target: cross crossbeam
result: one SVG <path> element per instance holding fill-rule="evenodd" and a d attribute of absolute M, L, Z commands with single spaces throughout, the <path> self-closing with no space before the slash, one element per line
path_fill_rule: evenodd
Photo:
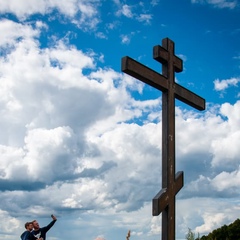
<path fill-rule="evenodd" d="M 167 38 L 162 40 L 162 46 L 157 45 L 153 49 L 153 58 L 162 64 L 162 75 L 127 56 L 122 58 L 122 71 L 161 91 L 162 91 L 162 190 L 152 199 L 152 213 L 154 217 L 162 213 L 162 240 L 175 240 L 175 196 L 183 186 L 183 173 L 182 171 L 175 173 L 175 98 L 199 110 L 205 110 L 205 99 L 204 99 L 175 82 L 175 72 L 181 72 L 183 68 L 182 60 L 175 55 L 174 50 L 174 42 Z"/>

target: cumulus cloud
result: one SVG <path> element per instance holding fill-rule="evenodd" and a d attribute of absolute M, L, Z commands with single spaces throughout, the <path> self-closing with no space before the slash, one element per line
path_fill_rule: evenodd
<path fill-rule="evenodd" d="M 227 191 L 229 188 L 234 193 L 237 188 L 238 188 L 240 181 L 240 168 L 239 168 L 234 171 L 229 173 L 224 171 L 222 172 L 213 179 L 212 183 L 215 188 L 219 191 Z"/>
<path fill-rule="evenodd" d="M 35 186 L 38 190 L 57 181 L 72 180 L 77 177 L 89 177 L 98 176 L 117 165 L 117 159 L 122 159 L 123 152 L 117 153 L 112 141 L 108 141 L 108 131 L 116 126 L 119 122 L 126 121 L 141 115 L 143 110 L 149 112 L 154 102 L 146 104 L 139 104 L 129 96 L 127 89 L 142 91 L 140 85 L 127 76 L 121 80 L 121 75 L 110 69 L 95 69 L 94 53 L 84 53 L 71 46 L 66 46 L 63 41 L 56 42 L 55 47 L 42 49 L 39 48 L 34 28 L 21 26 L 28 32 L 19 33 L 22 37 L 13 41 L 14 47 L 1 58 L 1 84 L 2 88 L 1 101 L 2 110 L 1 126 L 4 126 L 1 138 L 1 154 L 2 158 L 1 173 L 1 182 L 2 190 L 13 189 L 20 190 L 25 189 L 32 190 Z M 111 134 L 124 138 L 121 132 L 129 131 L 127 125 L 119 125 Z M 83 75 L 83 69 L 93 69 L 89 75 Z M 70 206 L 75 200 L 68 199 L 63 203 Z M 113 149 L 109 148 L 108 144 L 113 145 Z M 16 26 L 12 24 L 12 32 Z M 100 157 L 109 155 L 107 159 Z M 126 106 L 132 105 L 131 110 Z M 107 143 L 106 147 L 100 143 Z M 112 192 L 118 196 L 119 192 Z M 144 197 L 140 193 L 139 198 Z M 97 134 L 94 139 L 93 133 Z M 138 131 L 136 126 L 134 131 Z M 112 172 L 112 176 L 116 173 Z"/>
<path fill-rule="evenodd" d="M 194 193 L 195 196 L 211 196 L 214 198 L 219 196 L 224 197 L 237 197 L 236 186 L 239 181 L 238 173 L 239 165 L 239 149 L 236 145 L 238 141 L 240 132 L 239 101 L 232 105 L 228 103 L 222 104 L 216 113 L 216 110 L 206 112 L 204 118 L 196 118 L 188 112 L 185 116 L 181 112 L 181 118 L 177 117 L 176 122 L 176 127 L 177 155 L 179 163 L 177 163 L 180 169 L 185 168 L 186 178 L 189 182 L 186 186 L 186 190 L 185 194 L 180 193 L 180 197 L 188 197 Z M 232 179 L 232 185 L 226 183 L 227 187 L 224 183 L 223 177 L 228 177 Z M 197 141 L 193 140 L 191 136 L 195 136 Z M 207 131 L 207 135 L 202 133 Z M 189 134 L 185 134 L 186 130 Z"/>
<path fill-rule="evenodd" d="M 0 142 L 0 188 L 1 192 L 0 217 L 15 226 L 11 228 L 2 222 L 1 232 L 12 234 L 17 229 L 22 230 L 18 217 L 27 219 L 33 216 L 46 217 L 53 210 L 65 217 L 80 211 L 85 216 L 85 221 L 79 213 L 74 223 L 64 234 L 67 239 L 67 231 L 84 231 L 89 224 L 100 231 L 92 233 L 92 240 L 101 237 L 102 226 L 116 224 L 125 234 L 128 229 L 133 229 L 132 234 L 139 237 L 152 236 L 160 234 L 161 219 L 151 217 L 151 200 L 161 188 L 161 99 L 137 100 L 129 93 L 143 94 L 143 84 L 128 76 L 108 67 L 100 68 L 99 63 L 104 56 L 91 50 L 85 51 L 78 49 L 62 39 L 50 38 L 55 43 L 41 47 L 39 38 L 48 26 L 41 21 L 34 24 L 22 23 L 1 19 L 0 28 L 6 33 L 0 41 L 2 53 L 0 57 L 0 125 L 1 129 Z M 233 220 L 238 217 L 226 201 L 238 195 L 236 189 L 239 184 L 239 146 L 240 120 L 239 115 L 240 101 L 232 104 L 226 103 L 213 107 L 209 106 L 202 114 L 176 107 L 176 169 L 186 172 L 185 186 L 178 195 L 178 208 L 177 220 L 182 229 L 188 229 L 189 219 L 197 219 L 200 233 L 220 225 L 225 221 Z M 228 218 L 218 213 L 218 206 L 214 208 L 216 199 L 209 200 L 219 195 L 227 200 L 220 206 L 233 215 Z M 21 18 L 38 12 L 29 6 L 29 13 L 19 8 L 18 13 L 13 3 L 11 11 Z M 39 11 L 51 11 L 44 1 L 38 1 L 44 5 Z M 87 11 L 83 1 L 79 1 L 81 12 Z M 230 86 L 233 82 L 224 82 L 219 80 L 218 84 Z M 210 214 L 204 215 L 205 206 L 210 208 Z M 85 14 L 90 17 L 95 16 L 94 10 Z M 186 211 L 192 205 L 196 206 L 192 212 Z M 235 202 L 235 212 L 239 206 L 239 201 Z M 76 14 L 74 8 L 68 16 Z M 11 7 L 6 2 L 3 7 Z M 91 221 L 92 217 L 99 221 Z M 76 0 L 69 3 L 76 4 Z"/>
<path fill-rule="evenodd" d="M 217 91 L 223 91 L 232 86 L 237 87 L 239 82 L 240 82 L 240 78 L 232 78 L 228 79 L 220 80 L 218 79 L 214 80 L 214 89 Z"/>
<path fill-rule="evenodd" d="M 1 224 L 0 225 L 0 232 L 3 233 L 2 236 L 5 239 L 10 239 L 9 234 L 8 236 L 9 232 L 11 234 L 12 232 L 17 230 L 20 224 L 20 221 L 13 217 L 9 215 L 7 211 L 4 211 L 0 209 L 0 215 L 3 220 L 4 218 L 4 223 L 3 221 L 2 223 L 0 219 Z"/>
<path fill-rule="evenodd" d="M 216 199 L 212 199 L 205 197 L 197 198 L 199 197 L 194 197 L 185 200 L 181 200 L 177 201 L 177 216 L 178 214 L 177 222 L 177 226 L 179 223 L 179 230 L 184 236 L 188 228 L 190 228 L 195 232 L 200 234 L 200 236 L 209 234 L 213 230 L 221 227 L 225 224 L 229 224 L 233 221 L 238 218 L 237 213 L 239 210 L 239 202 L 229 201 L 229 199 L 223 198 L 218 203 L 216 207 Z M 187 211 L 190 205 L 195 207 L 191 208 L 191 212 Z"/>
<path fill-rule="evenodd" d="M 6 12 L 14 14 L 18 19 L 23 20 L 27 19 L 33 15 L 37 14 L 46 15 L 50 14 L 56 10 L 67 18 L 75 24 L 80 28 L 84 30 L 88 29 L 94 29 L 99 22 L 98 11 L 97 9 L 100 3 L 100 0 L 89 0 L 91 1 L 79 0 L 62 1 L 55 0 L 51 1 L 41 0 L 21 0 L 17 1 L 11 0 L 8 1 L 0 0 L 0 13 L 6 13 Z"/>
<path fill-rule="evenodd" d="M 7 19 L 2 19 L 1 22 L 0 26 L 0 30 L 4 33 L 0 41 L 0 46 L 3 48 L 10 47 L 14 46 L 14 45 L 19 39 L 24 38 L 26 39 L 31 38 L 38 37 L 40 32 L 39 30 L 41 27 L 40 22 L 38 22 L 37 27 L 36 29 L 33 29 L 32 26 L 28 25 L 23 25 L 19 23 L 14 22 Z"/>
<path fill-rule="evenodd" d="M 240 120 L 239 113 L 240 101 L 238 101 L 233 105 L 232 105 L 228 103 L 223 104 L 220 109 L 220 113 L 221 113 L 223 117 L 227 119 L 227 121 L 225 121 L 219 126 L 222 128 L 221 132 L 221 136 L 218 136 L 218 138 L 213 140 L 212 143 L 212 150 L 213 156 L 212 165 L 214 166 L 218 166 L 225 165 L 226 167 L 226 162 L 228 163 L 227 166 L 229 168 L 236 168 L 238 163 L 239 150 L 236 146 L 235 143 L 239 137 L 240 131 Z"/>

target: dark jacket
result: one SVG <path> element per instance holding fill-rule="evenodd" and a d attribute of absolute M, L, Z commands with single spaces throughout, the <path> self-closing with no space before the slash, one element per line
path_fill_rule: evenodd
<path fill-rule="evenodd" d="M 24 240 L 30 240 L 31 239 L 31 235 L 30 231 L 26 231 L 21 234 L 21 239 Z"/>
<path fill-rule="evenodd" d="M 47 225 L 47 226 L 40 228 L 37 231 L 33 230 L 30 235 L 31 235 L 31 236 L 30 240 L 34 240 L 39 238 L 41 237 L 44 239 L 42 240 L 46 240 L 46 234 L 49 229 L 53 226 L 56 221 L 57 220 L 54 220 Z"/>

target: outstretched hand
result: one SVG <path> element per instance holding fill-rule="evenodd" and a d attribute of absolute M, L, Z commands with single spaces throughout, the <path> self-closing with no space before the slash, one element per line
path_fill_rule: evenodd
<path fill-rule="evenodd" d="M 52 214 L 51 216 L 53 220 L 57 220 L 56 216 L 55 216 Z"/>

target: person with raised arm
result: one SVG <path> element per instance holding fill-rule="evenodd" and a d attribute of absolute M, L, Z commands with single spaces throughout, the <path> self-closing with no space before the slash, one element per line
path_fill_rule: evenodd
<path fill-rule="evenodd" d="M 40 227 L 38 222 L 36 221 L 38 220 L 33 220 L 32 222 L 34 230 L 31 232 L 31 236 L 30 240 L 46 240 L 46 234 L 50 228 L 54 225 L 57 220 L 57 218 L 53 215 L 51 215 L 52 219 L 53 219 L 48 225 L 44 227 Z"/>

